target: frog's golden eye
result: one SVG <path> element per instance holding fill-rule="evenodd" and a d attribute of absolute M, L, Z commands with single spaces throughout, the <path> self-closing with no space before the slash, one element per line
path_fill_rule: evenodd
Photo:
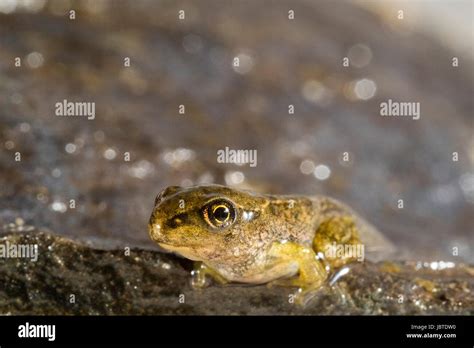
<path fill-rule="evenodd" d="M 211 227 L 216 228 L 224 228 L 229 226 L 235 221 L 236 215 L 236 210 L 234 206 L 230 201 L 220 199 L 209 202 L 203 209 L 203 215 L 204 219 Z"/>

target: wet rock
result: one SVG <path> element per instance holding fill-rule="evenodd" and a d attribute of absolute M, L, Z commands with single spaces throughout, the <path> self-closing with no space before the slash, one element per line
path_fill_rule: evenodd
<path fill-rule="evenodd" d="M 150 314 L 220 314 L 224 315 L 253 314 L 273 315 L 280 314 L 410 314 L 474 314 L 474 267 L 460 264 L 441 270 L 434 270 L 431 264 L 422 264 L 413 262 L 381 263 L 376 264 L 367 262 L 350 266 L 349 272 L 332 285 L 322 288 L 304 308 L 289 302 L 293 289 L 275 287 L 230 285 L 225 287 L 212 284 L 206 289 L 194 290 L 189 283 L 191 263 L 171 255 L 149 250 L 133 249 L 99 250 L 48 232 L 34 229 L 28 232 L 8 231 L 0 237 L 0 245 L 38 245 L 38 257 L 36 262 L 26 258 L 0 258 L 0 315 L 34 314 L 97 315 L 129 314 L 133 315 Z"/>

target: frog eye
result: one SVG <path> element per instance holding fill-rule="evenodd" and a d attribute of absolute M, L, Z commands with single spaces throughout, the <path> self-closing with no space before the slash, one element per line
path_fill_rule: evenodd
<path fill-rule="evenodd" d="M 204 219 L 211 227 L 216 228 L 224 228 L 229 226 L 235 221 L 236 215 L 236 210 L 233 203 L 226 200 L 220 199 L 209 202 L 203 209 L 203 215 Z"/>

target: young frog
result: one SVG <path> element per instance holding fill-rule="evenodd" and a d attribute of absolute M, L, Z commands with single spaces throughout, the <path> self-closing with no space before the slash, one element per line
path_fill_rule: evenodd
<path fill-rule="evenodd" d="M 288 196 L 259 194 L 218 185 L 209 185 L 186 188 L 175 186 L 168 187 L 156 197 L 155 204 L 149 223 L 149 233 L 152 239 L 163 248 L 197 262 L 193 274 L 193 284 L 198 287 L 206 285 L 206 275 L 223 284 L 230 282 L 258 284 L 267 283 L 298 287 L 297 297 L 304 299 L 304 295 L 321 287 L 333 270 L 351 262 L 364 260 L 364 256 L 376 256 L 392 249 L 392 245 L 372 226 L 361 218 L 350 208 L 334 199 L 323 196 Z"/>

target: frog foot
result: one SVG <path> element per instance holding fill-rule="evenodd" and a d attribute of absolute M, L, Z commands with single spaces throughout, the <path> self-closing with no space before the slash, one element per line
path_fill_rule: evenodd
<path fill-rule="evenodd" d="M 290 262 L 296 263 L 298 267 L 298 271 L 296 276 L 291 278 L 283 278 L 277 279 L 268 284 L 270 287 L 274 285 L 289 287 L 297 287 L 298 291 L 294 295 L 294 302 L 304 306 L 313 298 L 316 293 L 325 283 L 328 273 L 323 263 L 316 255 L 312 249 L 293 243 L 278 243 L 273 245 L 271 252 L 280 257 L 280 260 L 286 260 Z"/>
<path fill-rule="evenodd" d="M 210 278 L 223 286 L 229 282 L 225 278 L 216 271 L 208 266 L 202 262 L 195 262 L 193 271 L 191 273 L 191 284 L 193 288 L 200 289 L 207 287 L 209 283 L 208 279 Z"/>
<path fill-rule="evenodd" d="M 325 285 L 324 281 L 317 281 L 310 283 L 298 277 L 299 278 L 285 279 L 278 279 L 271 282 L 266 285 L 269 287 L 277 286 L 288 287 L 298 288 L 292 295 L 292 302 L 303 307 L 307 305 L 323 287 Z"/>

